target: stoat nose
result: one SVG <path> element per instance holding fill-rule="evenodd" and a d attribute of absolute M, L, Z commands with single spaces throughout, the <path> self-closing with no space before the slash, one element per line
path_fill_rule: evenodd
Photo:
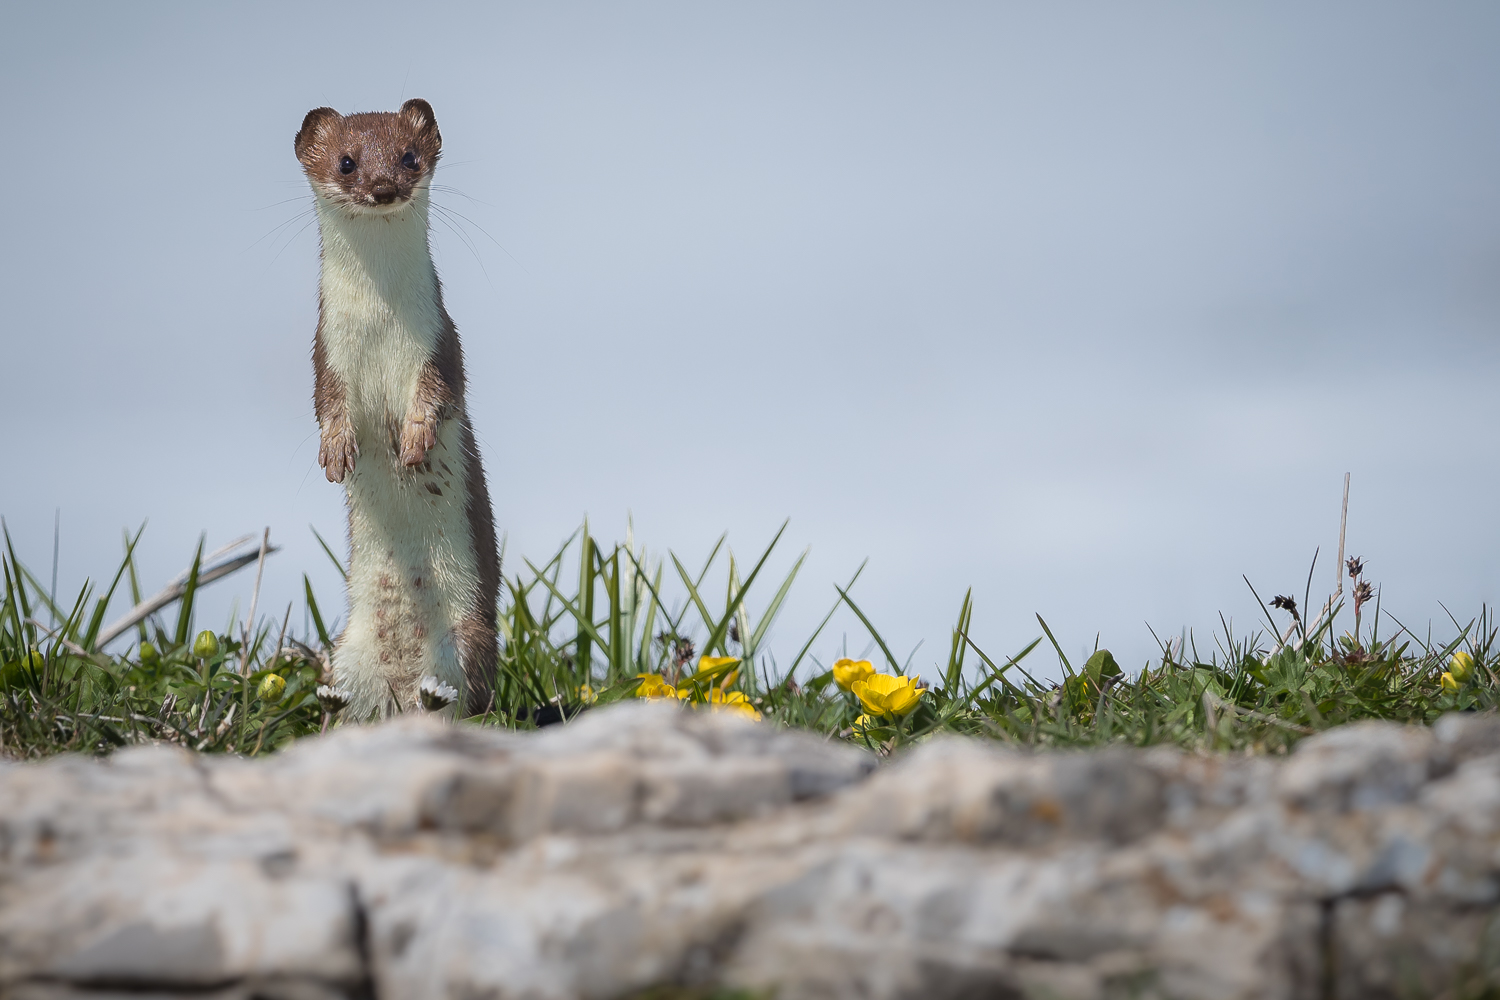
<path fill-rule="evenodd" d="M 389 204 L 395 200 L 397 195 L 397 188 L 393 180 L 381 178 L 374 182 L 371 189 L 372 196 L 377 204 Z"/>

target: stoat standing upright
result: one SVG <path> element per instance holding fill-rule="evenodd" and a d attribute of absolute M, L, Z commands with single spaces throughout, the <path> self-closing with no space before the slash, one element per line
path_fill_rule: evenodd
<path fill-rule="evenodd" d="M 325 106 L 307 113 L 294 146 L 313 191 L 321 238 L 320 306 L 313 351 L 315 411 L 321 432 L 319 459 L 329 481 L 345 484 L 349 526 L 348 623 L 334 645 L 332 664 L 336 682 L 353 693 L 346 715 L 359 720 L 416 706 L 421 679 L 431 674 L 460 691 L 460 712 L 486 712 L 492 698 L 497 653 L 496 611 L 499 571 L 494 525 L 486 483 L 465 404 L 465 379 L 457 330 L 445 310 L 427 239 L 430 187 L 442 141 L 431 105 L 414 98 L 394 113 L 341 114 Z"/>

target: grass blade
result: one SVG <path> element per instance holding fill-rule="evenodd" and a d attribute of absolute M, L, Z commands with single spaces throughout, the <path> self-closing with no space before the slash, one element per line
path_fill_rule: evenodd
<path fill-rule="evenodd" d="M 331 648 L 332 644 L 312 588 L 309 577 L 304 573 L 305 600 L 320 642 L 325 649 Z"/>
<path fill-rule="evenodd" d="M 309 528 L 312 532 L 325 553 L 343 580 L 347 583 L 348 574 L 341 561 L 314 526 L 310 524 Z"/>
<path fill-rule="evenodd" d="M 193 604 L 199 582 L 199 575 L 206 535 L 201 535 L 180 603 L 175 638 L 175 645 L 180 647 L 187 643 L 191 627 Z"/>

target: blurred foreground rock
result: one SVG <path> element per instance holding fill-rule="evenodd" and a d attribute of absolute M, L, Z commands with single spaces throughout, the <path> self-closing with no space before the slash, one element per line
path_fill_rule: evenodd
<path fill-rule="evenodd" d="M 377 727 L 343 729 L 256 763 L 159 748 L 123 750 L 111 759 L 0 765 L 0 997 L 407 998 L 582 998 L 704 996 L 731 990 L 789 998 L 1353 998 L 1461 995 L 1494 981 L 1500 942 L 1500 719 L 1450 716 L 1431 730 L 1357 724 L 1311 739 L 1287 760 L 1189 756 L 1169 750 L 1028 754 L 964 740 L 934 741 L 879 769 L 863 753 L 727 715 L 692 714 L 659 704 L 593 712 L 569 725 L 526 736 L 412 719 Z"/>

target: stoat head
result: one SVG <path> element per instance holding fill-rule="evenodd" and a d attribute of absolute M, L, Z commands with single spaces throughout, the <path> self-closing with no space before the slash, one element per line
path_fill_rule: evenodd
<path fill-rule="evenodd" d="M 406 101 L 397 112 L 359 113 L 345 116 L 326 106 L 309 111 L 296 137 L 295 151 L 315 192 L 322 198 L 360 215 L 388 215 L 403 210 L 418 192 L 426 189 L 441 151 L 441 138 L 432 108 L 425 100 L 414 99 Z"/>

